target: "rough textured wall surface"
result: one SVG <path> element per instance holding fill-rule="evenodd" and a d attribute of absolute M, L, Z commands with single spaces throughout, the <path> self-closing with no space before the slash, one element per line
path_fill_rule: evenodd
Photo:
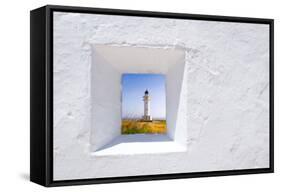
<path fill-rule="evenodd" d="M 220 170 L 227 170 L 269 167 L 269 25 L 220 22 L 165 19 L 68 13 L 62 13 L 56 12 L 54 17 L 54 176 L 56 180 L 155 174 Z M 186 51 L 186 71 L 183 84 L 188 92 L 181 96 L 187 104 L 187 111 L 185 115 L 187 124 L 187 132 L 186 145 L 188 149 L 185 153 L 174 153 L 147 155 L 148 154 L 129 156 L 131 155 L 100 157 L 92 156 L 90 140 L 91 128 L 91 88 L 90 84 L 91 78 L 92 44 L 114 44 L 130 46 L 165 46 L 184 47 Z"/>

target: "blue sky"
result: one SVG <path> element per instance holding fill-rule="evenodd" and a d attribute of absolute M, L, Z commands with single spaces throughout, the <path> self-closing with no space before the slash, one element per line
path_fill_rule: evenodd
<path fill-rule="evenodd" d="M 162 119 L 166 119 L 166 107 L 165 84 L 165 76 L 160 74 L 123 74 L 122 77 L 122 118 L 141 118 L 143 115 L 143 102 L 142 98 L 146 89 L 148 90 L 150 95 L 151 99 L 150 105 L 152 118 Z"/>

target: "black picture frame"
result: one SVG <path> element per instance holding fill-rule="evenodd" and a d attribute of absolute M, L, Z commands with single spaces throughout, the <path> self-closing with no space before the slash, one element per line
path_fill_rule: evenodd
<path fill-rule="evenodd" d="M 64 6 L 48 5 L 34 10 L 30 11 L 30 75 L 30 160 L 30 180 L 38 184 L 49 187 L 54 186 L 76 185 L 121 182 L 140 181 L 166 179 L 188 178 L 218 176 L 266 173 L 274 173 L 274 19 L 269 19 L 223 16 L 190 14 L 159 12 L 155 12 L 128 10 L 108 9 L 98 8 L 78 7 Z M 269 94 L 270 102 L 269 114 L 270 116 L 270 145 L 270 168 L 265 168 L 234 170 L 199 172 L 155 175 L 137 176 L 120 177 L 89 179 L 68 180 L 54 181 L 53 178 L 53 88 L 53 11 L 67 12 L 115 15 L 135 16 L 148 17 L 185 19 L 211 21 L 234 22 L 246 23 L 267 24 L 270 26 L 270 37 L 269 41 L 270 45 L 270 75 L 270 96 Z"/>

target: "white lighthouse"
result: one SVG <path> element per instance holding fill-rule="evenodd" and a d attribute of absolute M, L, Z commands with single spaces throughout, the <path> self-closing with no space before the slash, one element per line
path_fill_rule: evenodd
<path fill-rule="evenodd" d="M 152 121 L 152 118 L 150 114 L 150 98 L 148 90 L 146 90 L 143 97 L 144 105 L 144 111 L 143 120 L 146 121 Z"/>

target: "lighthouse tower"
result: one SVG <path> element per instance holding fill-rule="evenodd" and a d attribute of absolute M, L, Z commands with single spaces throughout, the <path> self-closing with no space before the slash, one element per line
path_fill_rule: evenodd
<path fill-rule="evenodd" d="M 152 118 L 150 114 L 150 98 L 148 90 L 146 90 L 143 97 L 144 105 L 144 111 L 143 120 L 146 121 L 152 121 Z"/>

